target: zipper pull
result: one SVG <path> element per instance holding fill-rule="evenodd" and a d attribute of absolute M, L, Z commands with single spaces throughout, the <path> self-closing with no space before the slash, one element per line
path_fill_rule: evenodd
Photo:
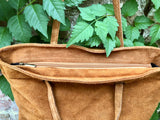
<path fill-rule="evenodd" d="M 32 67 L 36 68 L 36 65 L 32 64 L 22 63 L 11 63 L 11 65 L 19 65 Z"/>

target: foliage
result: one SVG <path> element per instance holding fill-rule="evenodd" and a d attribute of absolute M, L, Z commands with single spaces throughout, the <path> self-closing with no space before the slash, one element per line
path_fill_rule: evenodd
<path fill-rule="evenodd" d="M 80 12 L 80 18 L 74 28 L 70 39 L 68 42 L 67 47 L 71 45 L 72 44 L 78 44 L 84 46 L 89 46 L 89 42 L 90 43 L 90 47 L 96 47 L 101 45 L 101 43 L 104 47 L 106 51 L 106 56 L 108 57 L 113 49 L 114 49 L 114 47 L 120 46 L 120 41 L 118 45 L 118 41 L 117 40 L 116 33 L 118 29 L 118 24 L 114 16 L 114 12 L 113 5 L 109 4 L 102 5 L 98 4 L 94 4 L 94 5 L 88 7 L 78 8 Z M 160 30 L 160 24 L 159 26 L 160 20 L 160 8 L 158 7 L 157 7 L 160 2 L 158 4 L 158 0 L 153 2 L 154 3 L 157 10 L 155 12 L 154 19 L 151 20 L 151 19 L 146 16 L 142 15 L 143 16 L 136 16 L 132 24 L 128 21 L 128 17 L 135 15 L 135 14 L 138 10 L 138 5 L 136 1 L 137 0 L 127 0 L 122 7 L 122 25 L 124 33 L 124 46 L 126 47 L 139 46 L 147 46 L 145 45 L 155 46 L 156 41 L 160 39 L 160 34 L 159 36 Z M 92 26 L 92 27 L 94 31 L 92 35 L 88 38 L 90 36 L 86 36 L 87 34 L 91 35 L 92 34 L 87 33 L 87 31 L 84 32 L 83 26 L 79 26 L 77 30 L 77 24 L 78 26 L 80 22 L 85 22 L 89 24 L 87 25 Z M 150 29 L 151 31 L 150 33 L 151 41 L 150 43 L 146 43 L 142 35 L 145 29 Z M 72 35 L 78 33 L 79 34 L 80 31 L 82 38 L 77 39 Z M 90 41 L 92 41 L 94 37 L 99 37 L 100 39 L 97 38 L 97 42 L 96 41 L 96 39 L 94 39 L 94 43 L 96 43 L 98 43 L 93 46 Z M 89 29 L 88 32 L 92 32 Z M 92 11 L 96 10 L 95 11 L 95 12 Z"/>
<path fill-rule="evenodd" d="M 134 15 L 138 10 L 138 5 L 136 1 L 137 0 L 127 0 L 123 6 L 122 9 L 122 15 L 126 16 L 125 17 Z"/>
<path fill-rule="evenodd" d="M 0 88 L 4 94 L 10 97 L 12 101 L 13 99 L 14 101 L 14 98 L 11 90 L 10 85 L 3 75 L 1 75 L 0 78 Z"/>
<path fill-rule="evenodd" d="M 103 43 L 104 46 L 106 50 L 106 53 L 107 57 L 108 57 L 115 46 L 116 42 L 115 41 L 116 37 L 116 33 L 118 30 L 118 26 L 119 26 L 115 17 L 107 15 L 107 11 L 109 11 L 105 8 L 106 6 L 107 5 L 94 4 L 91 6 L 83 8 L 79 7 L 78 9 L 80 10 L 81 21 L 77 22 L 77 23 L 74 27 L 71 37 L 67 44 L 67 47 L 75 43 L 84 42 L 85 40 L 85 42 L 89 41 L 90 39 L 92 40 L 94 39 L 94 43 L 98 43 L 94 45 L 97 46 L 97 44 Z M 99 37 L 101 39 L 97 39 L 97 42 L 95 38 Z M 108 13 L 111 14 L 110 10 Z M 93 47 L 93 44 L 90 45 Z M 88 44 L 90 42 L 86 43 Z M 94 11 L 96 12 L 93 12 Z M 101 43 L 100 41 L 101 40 Z"/>
<path fill-rule="evenodd" d="M 157 107 L 150 120 L 159 120 L 160 118 L 160 102 Z"/>
<path fill-rule="evenodd" d="M 66 1 L 65 3 L 60 0 L 43 0 L 43 4 L 41 4 L 41 0 L 0 0 L 0 24 L 4 22 L 4 27 L 0 26 L 0 48 L 6 46 L 13 44 L 17 42 L 23 43 L 32 42 L 38 42 L 45 43 L 50 41 L 51 35 L 51 26 L 50 21 L 51 23 L 51 18 L 57 20 L 62 23 L 61 27 L 61 31 L 66 31 L 70 29 L 71 24 L 69 20 L 65 18 L 65 6 L 79 6 L 77 5 L 81 3 L 85 0 L 75 0 L 74 2 L 70 0 Z M 0 78 L 0 88 L 4 94 L 8 95 L 13 101 L 13 97 L 11 93 L 10 86 L 6 80 L 2 75 Z"/>

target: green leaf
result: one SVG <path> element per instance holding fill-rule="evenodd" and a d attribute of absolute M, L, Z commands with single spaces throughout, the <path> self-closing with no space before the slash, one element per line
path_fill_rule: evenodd
<path fill-rule="evenodd" d="M 126 31 L 127 23 L 126 17 L 125 19 L 122 15 L 122 25 L 123 31 Z"/>
<path fill-rule="evenodd" d="M 35 36 L 33 36 L 31 37 L 29 42 L 32 43 L 44 43 L 44 41 L 40 39 L 42 38 L 38 35 Z"/>
<path fill-rule="evenodd" d="M 156 11 L 154 14 L 154 19 L 158 22 L 160 23 L 160 8 L 157 10 Z"/>
<path fill-rule="evenodd" d="M 132 41 L 129 39 L 125 39 L 123 40 L 124 42 L 124 47 L 130 47 L 134 46 L 133 41 Z"/>
<path fill-rule="evenodd" d="M 134 21 L 135 25 L 138 29 L 145 29 L 149 27 L 151 25 L 152 25 L 153 22 L 148 18 L 144 16 L 137 16 Z"/>
<path fill-rule="evenodd" d="M 95 31 L 96 33 L 102 41 L 105 41 L 109 30 L 108 29 L 107 24 L 101 21 L 97 21 L 95 24 Z"/>
<path fill-rule="evenodd" d="M 134 46 L 145 46 L 144 43 L 136 41 L 132 44 L 134 44 Z"/>
<path fill-rule="evenodd" d="M 39 33 L 41 40 L 43 40 L 43 42 L 45 42 L 49 43 L 51 39 L 52 27 L 50 26 L 48 26 L 47 30 L 48 38 L 46 38 L 43 34 Z"/>
<path fill-rule="evenodd" d="M 124 4 L 122 8 L 122 13 L 125 17 L 134 15 L 138 10 L 138 5 L 136 1 L 137 0 L 127 0 Z"/>
<path fill-rule="evenodd" d="M 84 1 L 86 0 L 66 0 L 64 1 L 66 6 L 70 7 L 74 6 L 78 6 L 80 4 Z"/>
<path fill-rule="evenodd" d="M 47 26 L 49 19 L 48 17 L 43 10 L 42 6 L 38 4 L 33 4 L 35 5 L 30 5 L 25 8 L 24 12 L 26 21 L 28 22 L 30 26 L 34 28 L 36 30 L 40 31 L 44 36 L 48 38 L 47 31 Z"/>
<path fill-rule="evenodd" d="M 10 0 L 8 1 L 11 6 L 15 9 L 18 10 L 20 8 L 21 8 L 26 4 L 27 0 Z"/>
<path fill-rule="evenodd" d="M 106 40 L 102 40 L 103 45 L 105 48 L 106 52 L 106 56 L 109 57 L 109 56 L 116 45 L 115 46 L 116 42 L 116 41 L 111 39 L 110 37 L 107 37 Z"/>
<path fill-rule="evenodd" d="M 84 21 L 80 15 L 79 15 L 76 21 L 76 23 L 81 22 L 83 22 Z"/>
<path fill-rule="evenodd" d="M 1 21 L 6 21 L 12 16 L 17 13 L 16 12 L 16 11 L 11 7 L 7 1 L 8 0 L 0 0 L 0 21 L 3 20 Z"/>
<path fill-rule="evenodd" d="M 140 35 L 140 33 L 138 29 L 138 28 L 132 26 L 128 26 L 126 29 L 125 34 L 127 38 L 128 39 L 133 41 L 134 39 L 138 39 Z"/>
<path fill-rule="evenodd" d="M 71 23 L 69 19 L 67 18 L 64 20 L 66 21 L 66 25 L 60 24 L 60 31 L 66 31 L 70 30 L 71 26 Z"/>
<path fill-rule="evenodd" d="M 159 103 L 151 118 L 149 119 L 152 120 L 159 120 L 160 118 L 160 103 Z"/>
<path fill-rule="evenodd" d="M 108 57 L 113 49 L 116 45 L 116 41 L 114 38 L 113 40 L 109 37 L 107 37 L 107 35 L 109 32 L 112 36 L 114 32 L 113 31 L 111 32 L 108 30 L 113 29 L 113 30 L 116 28 L 112 29 L 114 28 L 109 28 L 110 25 L 108 25 L 112 23 L 108 22 L 109 21 L 112 19 L 110 18 L 103 21 L 104 22 L 100 21 L 97 21 L 95 24 L 95 31 L 96 33 L 99 37 L 101 39 L 106 51 L 106 56 Z M 114 20 L 113 23 L 115 22 Z M 114 37 L 115 39 L 115 36 Z"/>
<path fill-rule="evenodd" d="M 145 40 L 143 36 L 139 36 L 138 40 L 136 41 L 140 42 L 145 43 Z"/>
<path fill-rule="evenodd" d="M 156 41 L 160 39 L 160 25 L 156 24 L 155 25 L 151 27 L 150 32 L 151 40 L 151 44 L 155 43 Z"/>
<path fill-rule="evenodd" d="M 102 41 L 101 40 L 97 35 L 95 35 L 89 39 L 85 44 L 86 46 L 95 47 L 93 46 L 98 47 L 101 43 Z"/>
<path fill-rule="evenodd" d="M 104 6 L 99 4 L 94 4 L 91 6 L 83 8 L 79 7 L 78 9 L 80 10 L 80 14 L 82 18 L 83 19 L 87 21 L 91 21 L 95 19 L 97 15 L 98 16 L 102 16 L 106 14 L 106 10 Z"/>
<path fill-rule="evenodd" d="M 25 18 L 24 15 L 16 15 L 12 17 L 11 17 L 8 22 L 8 25 L 7 26 L 12 34 L 13 37 L 17 40 L 23 42 L 29 42 L 29 41 L 32 36 L 31 31 L 32 33 L 32 30 L 28 24 L 28 23 L 25 22 Z"/>
<path fill-rule="evenodd" d="M 113 40 L 114 39 L 116 35 L 116 33 L 118 30 L 118 28 L 119 24 L 118 24 L 116 19 L 113 17 L 110 16 L 108 17 L 103 20 L 106 25 L 107 25 L 108 32 L 111 36 Z"/>
<path fill-rule="evenodd" d="M 103 6 L 106 8 L 107 14 L 108 15 L 114 15 L 114 9 L 113 4 L 104 4 Z"/>
<path fill-rule="evenodd" d="M 160 0 L 151 0 L 155 6 L 156 9 L 159 9 L 160 5 Z"/>
<path fill-rule="evenodd" d="M 91 25 L 85 22 L 80 22 L 78 23 L 74 26 L 74 27 L 73 31 L 71 35 L 71 37 L 67 44 L 67 48 L 68 47 L 73 44 L 80 41 L 82 42 L 86 40 L 87 42 L 89 39 L 93 34 L 94 29 L 93 28 Z"/>
<path fill-rule="evenodd" d="M 59 21 L 63 24 L 65 25 L 65 15 L 64 11 L 65 9 L 64 2 L 61 0 L 43 0 L 43 9 L 46 10 L 46 11 L 50 17 L 51 16 L 54 20 L 55 19 Z"/>
<path fill-rule="evenodd" d="M 9 32 L 9 30 L 5 27 L 0 27 L 0 48 L 6 46 L 10 45 L 13 40 L 12 41 L 12 36 Z"/>
<path fill-rule="evenodd" d="M 115 40 L 116 42 L 116 47 L 120 47 L 121 43 L 118 37 L 116 36 Z"/>
<path fill-rule="evenodd" d="M 0 76 L 0 89 L 2 92 L 3 93 L 7 96 L 9 96 L 10 97 L 13 102 L 14 100 L 14 98 L 11 90 L 10 85 L 7 80 L 6 80 L 4 76 Z"/>

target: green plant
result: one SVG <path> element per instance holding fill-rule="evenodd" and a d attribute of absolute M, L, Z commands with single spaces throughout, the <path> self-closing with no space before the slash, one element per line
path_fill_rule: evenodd
<path fill-rule="evenodd" d="M 98 4 L 96 4 L 91 6 L 83 8 L 79 7 L 78 8 L 80 12 L 81 21 L 77 22 L 77 23 L 74 27 L 71 37 L 67 44 L 67 48 L 68 47 L 73 44 L 78 43 L 79 45 L 91 47 L 97 47 L 103 45 L 106 51 L 106 56 L 108 57 L 113 49 L 120 46 L 120 44 L 119 40 L 116 36 L 116 33 L 118 29 L 118 25 L 114 15 L 113 5 L 109 4 L 102 5 Z M 155 3 L 155 8 L 157 9 L 154 16 L 154 19 L 151 20 L 151 19 L 144 15 L 140 16 L 136 16 L 133 22 L 131 24 L 127 19 L 130 17 L 134 16 L 135 14 L 138 10 L 138 5 L 136 1 L 137 0 L 127 0 L 123 6 L 121 10 L 122 10 L 122 23 L 124 35 L 124 46 L 126 47 L 139 46 L 149 46 L 147 45 L 154 46 L 158 46 L 154 43 L 156 43 L 156 41 L 160 39 L 160 33 L 159 35 L 160 27 L 160 10 L 159 6 L 160 3 L 153 0 L 154 5 Z M 146 43 L 144 37 L 142 36 L 145 29 L 150 29 L 150 35 L 151 39 L 150 43 Z"/>
<path fill-rule="evenodd" d="M 61 22 L 61 26 L 60 30 L 62 31 L 66 31 L 70 29 L 70 21 L 66 18 L 65 17 L 65 7 L 68 6 L 66 7 L 79 6 L 77 5 L 81 3 L 85 0 L 74 0 L 74 2 L 70 0 L 66 0 L 65 2 L 62 2 L 62 0 L 43 0 L 43 4 L 41 0 L 0 0 L 0 47 L 2 47 L 17 43 L 27 43 L 32 42 L 47 43 L 49 42 L 51 37 L 51 33 L 52 19 L 59 20 L 57 21 Z M 3 92 L 3 93 L 7 95 L 13 100 L 13 96 L 8 83 L 5 78 L 1 75 L 0 82 L 0 88 Z"/>
<path fill-rule="evenodd" d="M 160 103 L 159 103 L 151 118 L 149 119 L 152 120 L 159 120 L 160 118 Z"/>

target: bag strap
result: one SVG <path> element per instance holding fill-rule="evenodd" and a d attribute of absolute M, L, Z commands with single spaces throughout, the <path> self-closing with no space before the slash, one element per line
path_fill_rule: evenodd
<path fill-rule="evenodd" d="M 51 112 L 53 120 L 61 120 L 58 110 L 56 105 L 53 91 L 51 86 L 49 82 L 47 81 L 45 81 L 46 87 L 47 87 L 48 95 L 48 99 L 49 105 Z"/>
<path fill-rule="evenodd" d="M 123 32 L 122 27 L 121 16 L 120 1 L 121 0 L 113 0 L 114 10 L 116 19 L 117 19 L 119 25 L 117 35 L 120 40 L 121 44 L 121 48 L 122 47 L 124 46 L 123 39 Z M 52 27 L 52 32 L 50 44 L 57 44 L 58 42 L 58 38 L 60 26 L 60 21 L 59 23 L 56 19 L 55 21 L 54 19 Z"/>

